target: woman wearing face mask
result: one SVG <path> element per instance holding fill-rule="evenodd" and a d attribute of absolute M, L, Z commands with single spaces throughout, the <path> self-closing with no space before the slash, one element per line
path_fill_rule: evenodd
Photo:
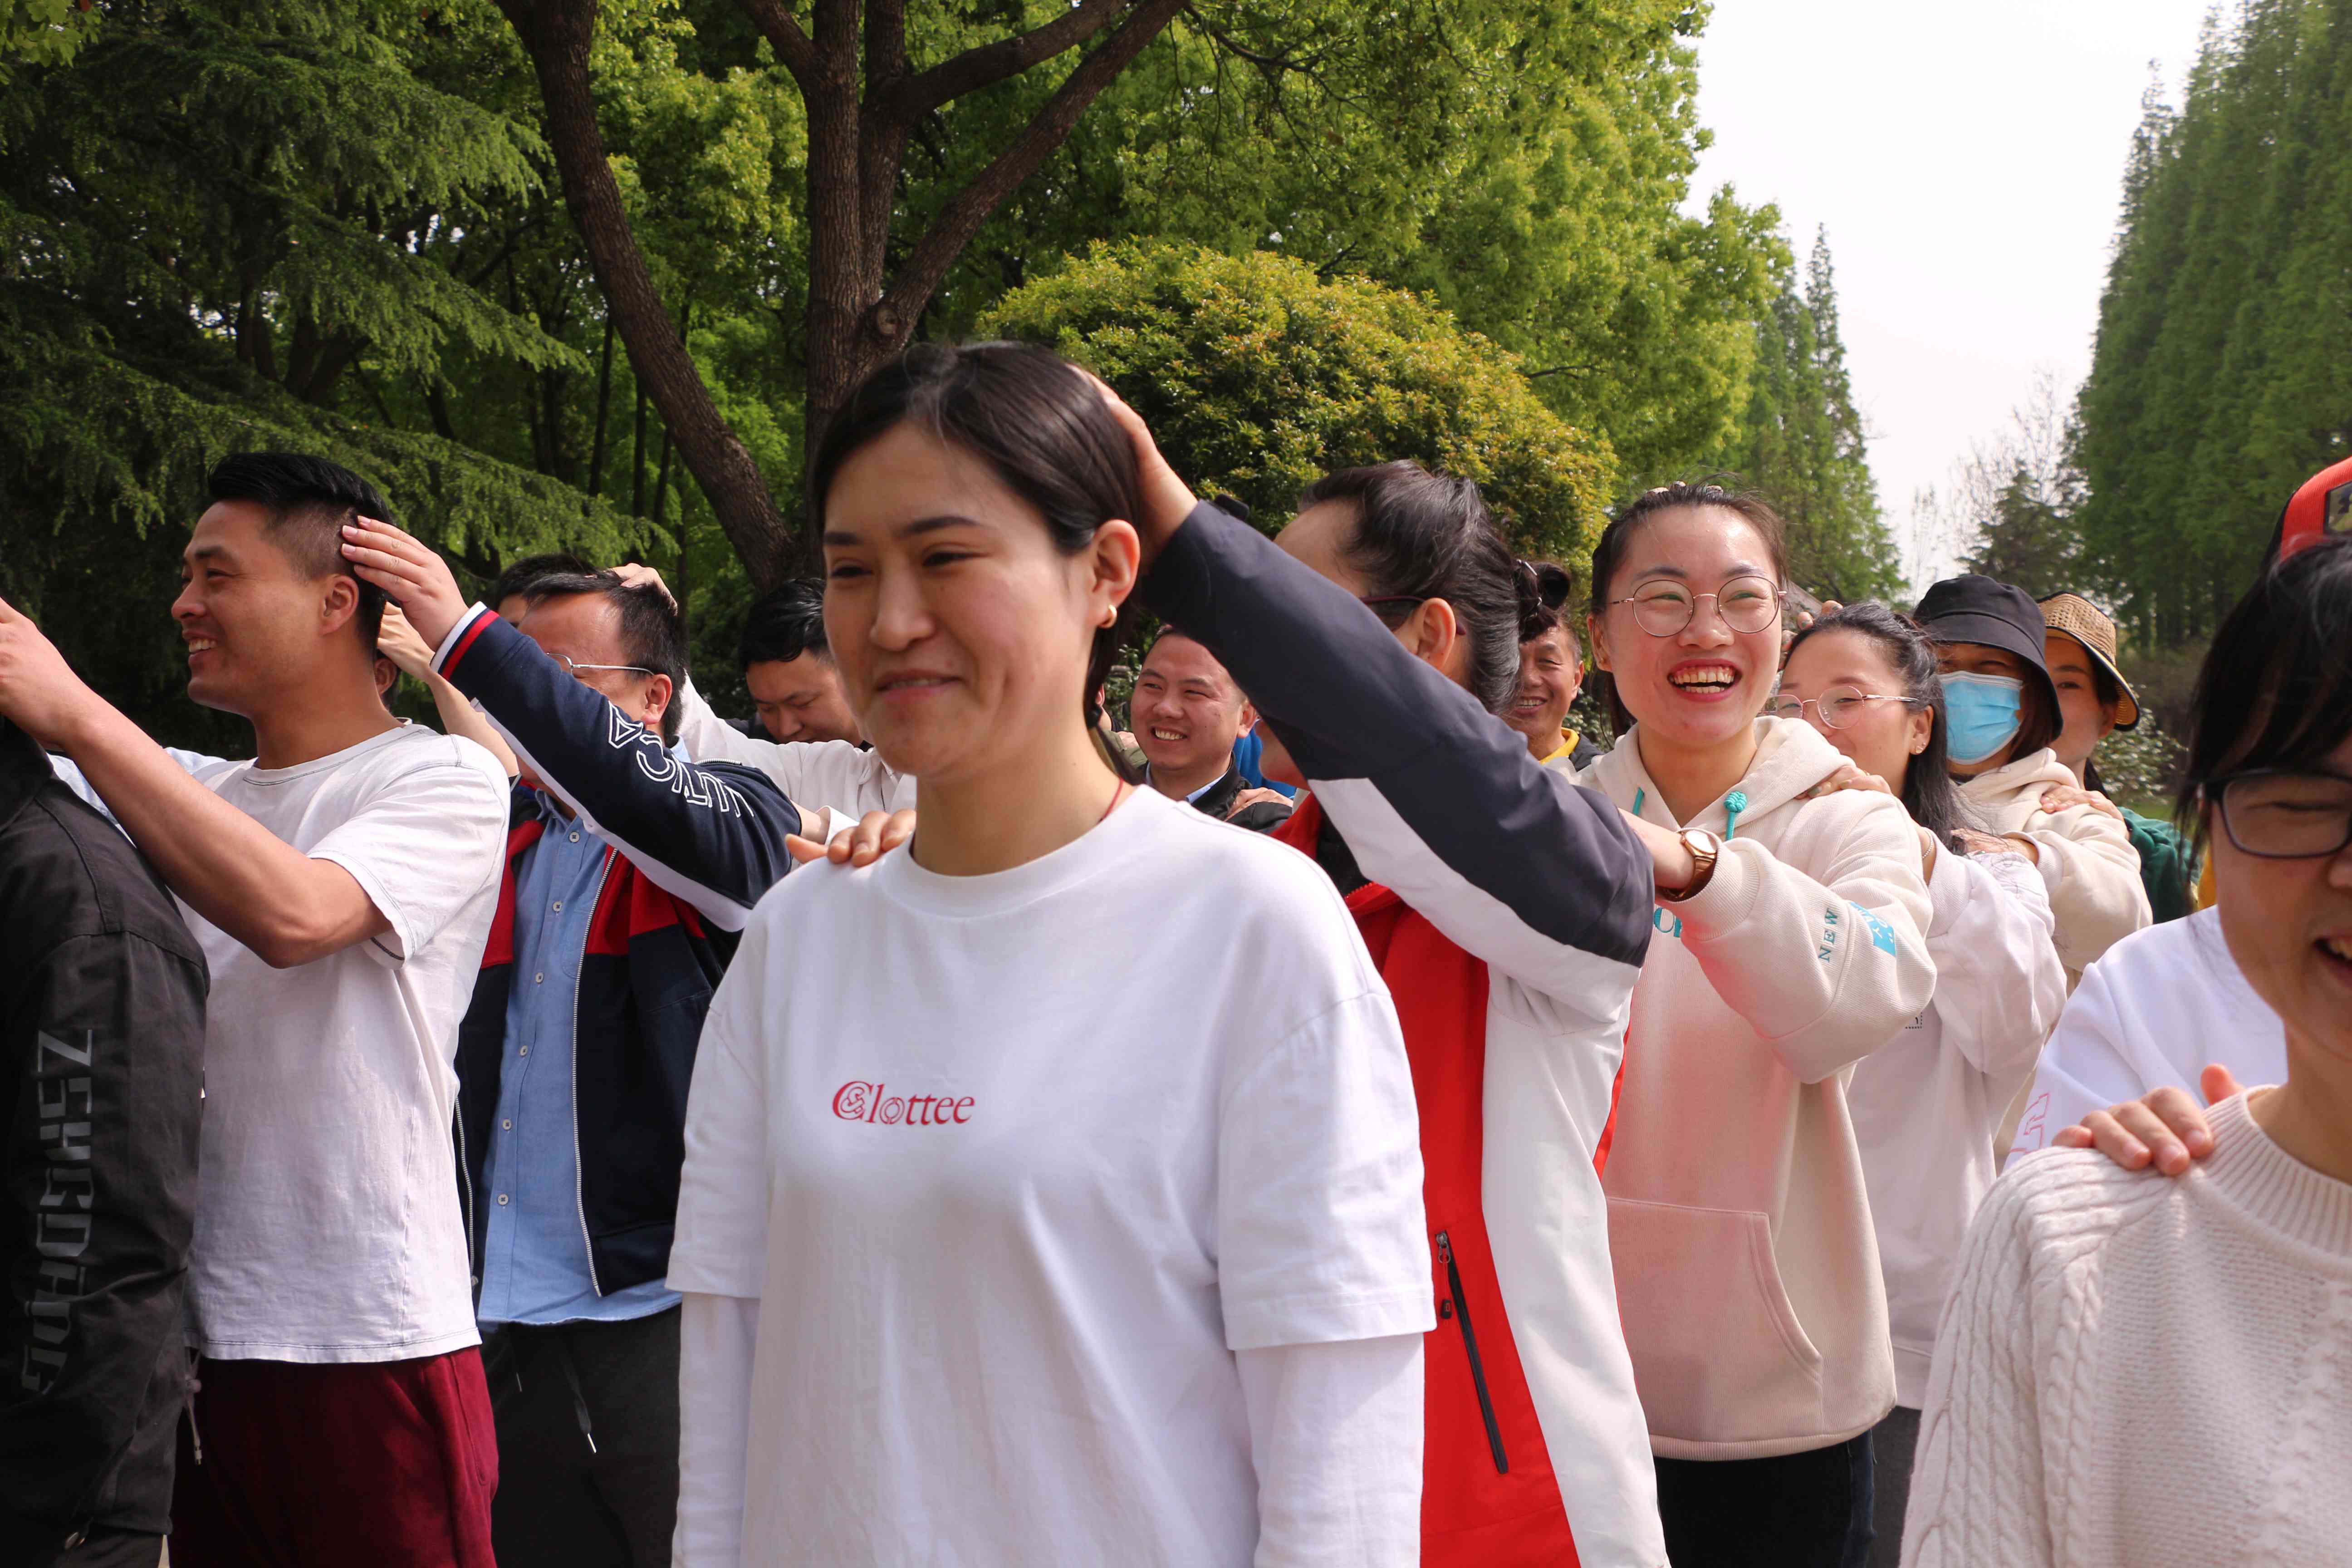
<path fill-rule="evenodd" d="M 1622 1321 L 1648 1417 L 1670 1553 L 1676 1563 L 1861 1563 L 1870 1536 L 1871 1431 L 1895 1403 L 1886 1301 L 1846 1088 L 1853 1066 L 1895 1037 L 1928 1004 L 1935 974 L 1922 934 L 1932 918 L 1916 829 L 1885 793 L 1820 790 L 1849 764 L 1811 725 L 1765 717 L 1780 655 L 1782 548 L 1780 521 L 1760 501 L 1712 486 L 1674 485 L 1636 500 L 1610 525 L 1593 556 L 1591 641 L 1618 710 L 1635 722 L 1580 779 L 1644 822 L 1680 837 L 1703 864 L 1694 887 L 1662 898 L 1633 1007 L 1615 1142 L 1605 1177 Z"/>
<path fill-rule="evenodd" d="M 1680 887 L 1696 870 L 1683 845 L 1538 766 L 1523 738 L 1496 721 L 1515 688 L 1520 639 L 1534 599 L 1472 482 L 1398 462 L 1332 474 L 1310 487 L 1276 543 L 1191 496 L 1130 411 L 1119 405 L 1155 500 L 1143 534 L 1151 566 L 1138 592 L 1148 607 L 1215 653 L 1264 714 L 1268 775 L 1312 786 L 1277 837 L 1316 860 L 1341 890 L 1397 999 L 1419 1107 L 1426 1183 L 1428 1283 L 1441 1319 L 1427 1345 L 1422 1559 L 1425 1568 L 1655 1568 L 1665 1560 L 1639 1402 L 1618 1319 L 1600 1180 L 1631 994 L 1656 887 Z"/>
<path fill-rule="evenodd" d="M 826 629 L 848 696 L 878 753 L 921 787 L 913 844 L 866 868 L 815 866 L 761 900 L 710 1011 L 691 1092 L 672 1286 L 684 1291 L 678 1563 L 789 1559 L 828 1565 L 1027 1563 L 1409 1564 L 1416 1559 L 1424 1333 L 1433 1327 L 1411 1076 L 1388 995 L 1329 884 L 1293 853 L 1118 779 L 1093 746 L 1084 717 L 1139 562 L 1134 449 L 1087 380 L 1042 349 L 922 346 L 873 374 L 835 418 L 811 471 L 827 569 Z"/>
<path fill-rule="evenodd" d="M 1992 1191 L 1969 1236 L 1936 1362 L 1903 1560 L 1920 1568 L 1986 1564 L 2343 1563 L 2352 1534 L 2352 1489 L 2343 1479 L 2352 1441 L 2352 538 L 2315 543 L 2273 567 L 2222 622 L 2200 674 L 2179 811 L 2210 849 L 2221 928 L 2238 968 L 2282 1023 L 2287 1048 L 2284 1082 L 2223 1097 L 2210 1110 L 2210 1153 L 2180 1178 L 2117 1167 L 2104 1152 L 2050 1152 L 2026 1157 Z M 2099 1146 L 2145 1165 L 2149 1151 L 2100 1118 Z M 2189 1165 L 2177 1145 L 2165 1168 Z"/>
<path fill-rule="evenodd" d="M 1521 632 L 1518 685 L 1503 716 L 1507 724 L 1526 737 L 1530 752 L 1541 764 L 1571 774 L 1597 759 L 1601 750 L 1565 722 L 1582 685 L 1583 667 L 1575 632 L 1562 610 L 1572 590 L 1572 581 L 1566 570 L 1550 562 L 1517 562 L 1520 596 L 1533 603 Z"/>
<path fill-rule="evenodd" d="M 1973 574 L 1938 582 L 1921 599 L 1916 618 L 1937 645 L 1946 698 L 1950 770 L 1960 782 L 1961 797 L 1990 831 L 2013 838 L 2037 865 L 2050 896 L 2058 952 L 2073 987 L 2085 967 L 2119 939 L 2151 922 L 2137 856 L 2119 818 L 2081 801 L 2051 810 L 2043 800 L 2053 789 L 2074 789 L 2078 780 L 2052 750 L 2063 729 L 2059 699 L 2046 665 L 2046 626 L 2039 605 L 2021 589 Z"/>
<path fill-rule="evenodd" d="M 2147 817 L 2110 801 L 2093 756 L 2098 745 L 2116 731 L 2135 729 L 2142 717 L 2137 700 L 2116 664 L 2116 633 L 2113 621 L 2083 595 L 2061 592 L 2038 601 L 2046 621 L 2045 663 L 2054 686 L 2063 727 L 2053 751 L 2081 787 L 2081 795 L 2053 794 L 2043 804 L 2053 809 L 2080 799 L 2109 812 L 2123 822 L 2140 863 L 2143 887 L 2156 923 L 2184 918 L 2197 907 L 2191 884 L 2191 862 L 2183 836 L 2171 823 Z"/>
<path fill-rule="evenodd" d="M 1932 911 L 1926 943 L 1937 973 L 1933 1002 L 1890 1042 L 1855 1066 L 1846 1092 L 1866 1181 L 1887 1301 L 1895 1359 L 1896 1407 L 1874 1432 L 1874 1536 L 1870 1563 L 1892 1567 L 1900 1552 L 1905 1505 L 1940 1313 L 1968 1223 L 1996 1176 L 1992 1140 L 2066 1001 L 2065 976 L 2051 942 L 2052 916 L 2040 878 L 2014 843 L 1971 828 L 1946 763 L 1937 647 L 1916 625 L 1875 603 L 1837 608 L 1798 635 L 1788 655 L 1772 711 L 1782 720 L 1807 720 L 1864 775 L 1861 784 L 1895 793 L 1916 825 Z"/>

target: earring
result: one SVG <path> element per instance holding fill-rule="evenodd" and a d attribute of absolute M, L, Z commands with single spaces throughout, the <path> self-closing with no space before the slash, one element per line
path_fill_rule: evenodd
<path fill-rule="evenodd" d="M 1106 608 L 1099 624 L 1103 628 L 1108 629 L 1115 626 L 1118 618 L 1118 610 L 1116 606 Z"/>

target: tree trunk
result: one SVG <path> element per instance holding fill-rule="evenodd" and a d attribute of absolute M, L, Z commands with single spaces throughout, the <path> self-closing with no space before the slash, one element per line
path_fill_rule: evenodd
<path fill-rule="evenodd" d="M 604 327 L 600 362 L 588 488 L 588 493 L 593 498 L 601 497 L 607 451 L 607 437 L 610 405 L 612 359 L 614 331 L 613 321 L 608 312 Z"/>
<path fill-rule="evenodd" d="M 549 144 L 555 156 L 565 197 L 637 379 L 655 403 L 681 458 L 711 502 L 715 515 L 759 590 L 773 587 L 793 569 L 791 534 L 751 457 L 721 416 L 671 323 L 629 223 L 597 123 L 587 64 L 597 9 L 594 0 L 499 0 L 534 63 L 546 112 Z"/>

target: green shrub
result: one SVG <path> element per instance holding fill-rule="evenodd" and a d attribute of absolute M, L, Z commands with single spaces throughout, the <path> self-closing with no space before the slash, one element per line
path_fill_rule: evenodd
<path fill-rule="evenodd" d="M 1101 375 L 1146 418 L 1172 465 L 1202 494 L 1224 492 L 1250 505 L 1256 524 L 1271 531 L 1290 517 L 1298 490 L 1332 469 L 1405 458 L 1476 480 L 1521 554 L 1552 557 L 1580 573 L 1600 528 L 1616 463 L 1603 437 L 1570 426 L 1534 395 L 1515 357 L 1422 298 L 1358 279 L 1326 280 L 1297 260 L 1265 253 L 1234 258 L 1190 246 L 1108 244 L 1007 296 L 979 320 L 980 333 L 1045 343 Z"/>

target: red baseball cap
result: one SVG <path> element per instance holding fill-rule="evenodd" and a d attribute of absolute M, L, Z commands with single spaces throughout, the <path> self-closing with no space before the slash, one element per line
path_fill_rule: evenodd
<path fill-rule="evenodd" d="M 2320 471 L 2299 488 L 2283 513 L 2276 558 L 2282 559 L 2329 534 L 2352 534 L 2352 458 Z"/>

